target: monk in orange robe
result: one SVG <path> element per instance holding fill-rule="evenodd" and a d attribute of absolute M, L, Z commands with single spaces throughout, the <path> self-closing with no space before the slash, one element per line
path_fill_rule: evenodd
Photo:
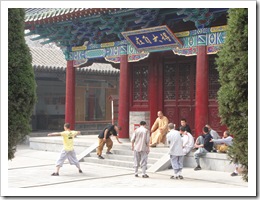
<path fill-rule="evenodd" d="M 157 144 L 161 143 L 165 143 L 167 131 L 168 131 L 168 119 L 167 117 L 163 115 L 162 111 L 159 111 L 158 113 L 158 117 L 154 123 L 151 129 L 151 134 L 152 132 L 150 139 L 150 147 L 156 147 Z"/>

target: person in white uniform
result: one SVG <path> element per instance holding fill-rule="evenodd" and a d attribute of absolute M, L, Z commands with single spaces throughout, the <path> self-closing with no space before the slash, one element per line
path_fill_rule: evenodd
<path fill-rule="evenodd" d="M 185 127 L 180 127 L 180 134 L 182 135 L 183 149 L 184 154 L 187 155 L 194 147 L 194 140 L 193 136 L 188 132 L 184 130 L 186 130 Z"/>
<path fill-rule="evenodd" d="M 146 126 L 146 122 L 145 121 L 141 121 L 140 123 L 140 127 L 135 130 L 133 134 L 131 139 L 132 145 L 132 149 L 134 152 L 134 163 L 135 173 L 135 177 L 138 177 L 138 168 L 141 167 L 142 171 L 142 177 L 144 178 L 148 178 L 150 177 L 146 174 L 148 155 L 150 150 L 149 147 L 150 136 L 149 131 L 145 126 Z"/>
<path fill-rule="evenodd" d="M 183 145 L 180 133 L 176 130 L 174 130 L 174 125 L 173 123 L 169 123 L 168 126 L 169 132 L 166 137 L 167 137 L 167 142 L 169 146 L 169 151 L 171 164 L 174 171 L 174 176 L 169 177 L 172 179 L 183 179 L 182 172 L 184 155 L 182 145 Z"/>

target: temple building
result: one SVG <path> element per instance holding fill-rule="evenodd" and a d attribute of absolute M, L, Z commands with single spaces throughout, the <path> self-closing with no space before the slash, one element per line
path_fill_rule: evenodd
<path fill-rule="evenodd" d="M 86 76 L 91 73 L 87 69 L 94 63 L 109 63 L 116 69 L 120 69 L 119 88 L 118 125 L 122 127 L 119 137 L 127 139 L 140 120 L 146 120 L 150 127 L 157 117 L 157 112 L 161 110 L 168 117 L 169 121 L 179 125 L 182 118 L 186 119 L 196 137 L 200 135 L 203 125 L 208 124 L 219 133 L 222 134 L 223 128 L 220 123 L 220 119 L 218 115 L 217 92 L 219 88 L 218 77 L 215 62 L 216 54 L 220 49 L 225 40 L 228 8 L 102 8 L 52 8 L 26 8 L 25 27 L 28 31 L 27 36 L 34 36 L 32 40 L 46 39 L 42 44 L 55 43 L 62 51 L 66 60 L 66 76 L 61 77 L 66 83 L 66 94 L 62 101 L 65 105 L 65 121 L 71 123 L 73 129 L 78 119 L 78 105 L 82 103 L 75 94 L 87 94 L 82 90 L 78 89 L 77 85 L 80 81 L 83 88 L 87 85 L 76 76 L 78 70 L 85 70 Z M 86 115 L 79 120 L 86 120 Z M 117 78 L 111 76 L 111 81 Z M 100 83 L 99 87 L 106 87 Z M 98 120 L 93 117 L 93 121 Z"/>
<path fill-rule="evenodd" d="M 33 131 L 46 130 L 62 130 L 65 119 L 66 73 L 66 61 L 63 52 L 53 43 L 42 45 L 41 46 L 40 41 L 31 41 L 29 37 L 25 37 L 26 41 L 30 49 L 32 57 L 32 63 L 35 75 L 36 84 L 37 100 L 32 117 L 32 121 L 31 122 Z M 75 101 L 75 124 L 77 129 L 82 131 L 87 130 L 94 133 L 98 130 L 102 130 L 104 126 L 112 122 L 111 115 L 111 104 L 109 100 L 111 97 L 118 97 L 119 70 L 114 68 L 109 64 L 97 64 L 95 63 L 87 68 L 80 68 L 76 69 Z M 113 106 L 113 110 L 118 111 L 118 103 L 116 100 Z M 117 119 L 117 115 L 116 113 L 114 120 L 116 123 Z"/>

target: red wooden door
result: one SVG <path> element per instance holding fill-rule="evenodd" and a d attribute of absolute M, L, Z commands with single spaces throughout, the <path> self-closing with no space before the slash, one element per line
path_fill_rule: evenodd
<path fill-rule="evenodd" d="M 185 118 L 191 129 L 194 133 L 194 119 L 195 97 L 195 79 L 196 65 L 195 61 L 186 59 L 188 61 L 180 61 L 164 63 L 164 95 L 164 114 L 168 117 L 169 121 L 176 124 L 177 129 L 180 125 L 181 118 Z"/>

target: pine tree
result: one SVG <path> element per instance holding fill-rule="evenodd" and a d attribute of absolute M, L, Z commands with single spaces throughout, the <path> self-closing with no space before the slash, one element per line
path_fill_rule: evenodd
<path fill-rule="evenodd" d="M 24 139 L 25 136 L 29 134 L 30 130 L 30 119 L 33 109 L 34 104 L 36 100 L 36 91 L 35 93 L 36 86 L 32 64 L 32 57 L 29 49 L 25 42 L 24 35 L 24 21 L 25 13 L 24 9 L 13 8 L 9 8 L 8 11 L 8 160 L 13 159 L 16 149 L 17 144 Z"/>
<path fill-rule="evenodd" d="M 218 92 L 218 97 L 219 111 L 222 123 L 227 125 L 231 133 L 234 137 L 232 146 L 229 150 L 228 154 L 233 163 L 238 163 L 242 165 L 243 169 L 243 179 L 248 182 L 248 9 L 229 9 L 228 13 L 227 32 L 225 42 L 221 50 L 218 54 L 218 58 L 216 59 L 219 73 L 220 89 Z"/>

